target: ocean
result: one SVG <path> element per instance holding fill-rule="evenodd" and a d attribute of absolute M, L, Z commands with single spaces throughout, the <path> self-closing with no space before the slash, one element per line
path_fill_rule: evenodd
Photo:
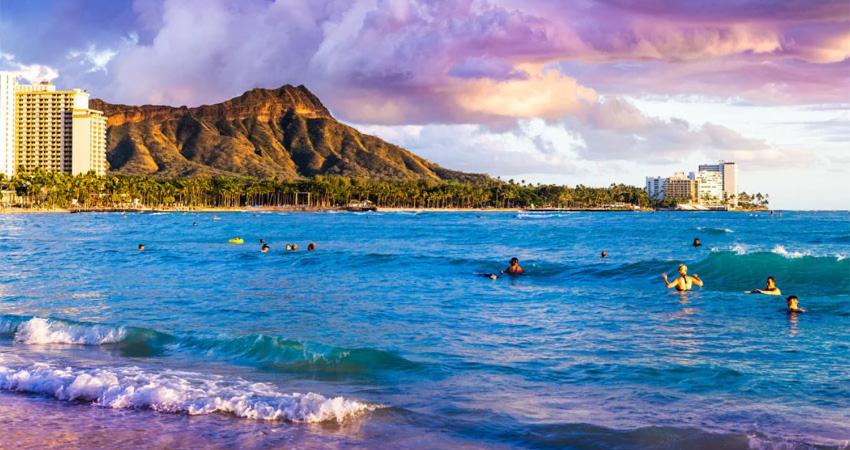
<path fill-rule="evenodd" d="M 850 447 L 850 216 L 849 212 L 658 213 L 284 213 L 252 211 L 240 213 L 56 214 L 0 214 L 0 395 L 0 447 L 33 448 L 577 448 L 675 448 L 714 449 Z M 661 272 L 673 275 L 681 262 L 706 285 L 684 295 L 663 287 Z M 510 257 L 517 257 L 527 273 L 492 280 L 481 275 L 505 268 Z M 784 296 L 747 295 L 745 290 L 763 287 L 768 275 L 775 276 Z M 787 314 L 784 297 L 797 294 L 805 314 Z M 260 238 L 269 243 L 272 251 L 260 254 Z M 298 243 L 298 252 L 284 252 L 286 243 Z M 316 242 L 318 250 L 306 253 L 307 242 Z M 227 244 L 238 235 L 245 245 Z"/>

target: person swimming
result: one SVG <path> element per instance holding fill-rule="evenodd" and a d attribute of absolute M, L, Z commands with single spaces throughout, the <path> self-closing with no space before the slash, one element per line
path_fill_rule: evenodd
<path fill-rule="evenodd" d="M 291 251 L 296 252 L 298 248 L 297 244 L 293 243 L 292 245 L 291 243 Z"/>
<path fill-rule="evenodd" d="M 263 243 L 261 247 L 261 251 L 262 253 L 266 253 L 270 250 L 270 246 L 268 244 L 264 243 Z"/>
<path fill-rule="evenodd" d="M 672 281 L 672 282 L 668 280 L 668 275 L 664 272 L 662 275 L 666 288 L 676 288 L 677 291 L 683 292 L 691 290 L 693 285 L 701 287 L 703 286 L 703 282 L 697 274 L 689 275 L 687 273 L 688 267 L 681 263 L 678 268 L 679 277 Z"/>
<path fill-rule="evenodd" d="M 145 249 L 145 245 L 143 244 L 138 244 L 138 251 L 144 251 Z"/>
<path fill-rule="evenodd" d="M 700 247 L 701 245 L 700 239 L 698 238 L 694 238 L 693 243 L 693 247 Z"/>
<path fill-rule="evenodd" d="M 292 244 L 286 244 L 285 249 L 285 251 L 292 251 Z"/>
<path fill-rule="evenodd" d="M 266 244 L 265 240 L 261 238 L 260 240 L 259 238 L 259 243 L 264 245 L 265 244 Z"/>
<path fill-rule="evenodd" d="M 799 307 L 798 302 L 798 297 L 795 295 L 791 295 L 786 298 L 787 310 L 788 313 L 804 313 L 805 309 Z"/>
<path fill-rule="evenodd" d="M 518 258 L 514 257 L 510 260 L 510 266 L 501 272 L 503 273 L 512 274 L 516 275 L 524 273 L 524 269 L 520 266 Z"/>
<path fill-rule="evenodd" d="M 766 286 L 762 289 L 755 289 L 750 291 L 746 291 L 746 293 L 753 294 L 761 294 L 778 296 L 781 295 L 781 291 L 776 285 L 776 281 L 773 276 L 769 276 L 766 281 Z"/>
<path fill-rule="evenodd" d="M 606 251 L 604 250 L 602 250 L 600 256 L 600 257 L 604 259 L 604 258 L 608 258 L 606 257 L 608 256 Z"/>
<path fill-rule="evenodd" d="M 316 247 L 316 245 L 314 242 L 310 242 L 307 247 L 307 251 L 315 251 Z"/>

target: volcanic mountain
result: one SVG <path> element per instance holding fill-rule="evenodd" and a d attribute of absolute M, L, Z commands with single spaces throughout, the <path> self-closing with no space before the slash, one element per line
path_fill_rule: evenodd
<path fill-rule="evenodd" d="M 343 175 L 380 180 L 412 180 L 479 179 L 485 177 L 445 169 L 402 148 L 357 130 L 336 120 L 316 96 L 303 86 L 285 85 L 277 89 L 253 89 L 237 97 L 218 104 L 195 107 L 139 106 L 112 104 L 96 99 L 91 101 L 91 108 L 103 111 L 107 118 L 108 134 L 108 159 L 113 173 L 138 175 L 145 174 L 168 177 L 204 175 L 238 175 L 258 177 L 277 177 L 285 179 L 319 175 Z"/>

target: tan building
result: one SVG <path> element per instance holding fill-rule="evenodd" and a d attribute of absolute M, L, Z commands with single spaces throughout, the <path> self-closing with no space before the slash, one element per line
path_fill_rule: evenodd
<path fill-rule="evenodd" d="M 672 176 L 664 180 L 664 200 L 671 200 L 693 202 L 696 200 L 697 190 L 697 184 L 696 180 L 691 179 L 684 175 L 684 173 L 677 173 Z"/>
<path fill-rule="evenodd" d="M 106 121 L 101 112 L 88 109 L 89 94 L 83 90 L 57 91 L 52 83 L 44 82 L 36 85 L 17 85 L 15 94 L 16 98 L 16 132 L 15 165 L 18 170 L 26 172 L 40 167 L 50 171 L 78 174 L 93 171 L 98 175 L 105 175 L 107 169 L 106 158 Z"/>
<path fill-rule="evenodd" d="M 84 174 L 92 171 L 98 175 L 105 175 L 109 167 L 106 158 L 106 120 L 100 111 L 88 109 L 84 110 L 74 110 L 72 118 L 72 146 L 71 171 L 72 175 Z"/>

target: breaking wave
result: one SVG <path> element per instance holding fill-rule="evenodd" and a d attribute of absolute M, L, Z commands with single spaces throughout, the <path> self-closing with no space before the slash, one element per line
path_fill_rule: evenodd
<path fill-rule="evenodd" d="M 392 352 L 368 348 L 343 348 L 259 334 L 254 334 L 237 337 L 222 337 L 186 335 L 178 336 L 143 328 L 81 323 L 63 320 L 34 317 L 8 316 L 0 316 L 0 334 L 11 335 L 14 342 L 37 345 L 60 344 L 103 346 L 117 349 L 125 356 L 153 356 L 169 352 L 184 352 L 194 356 L 209 357 L 265 367 L 285 371 L 305 371 L 343 373 L 368 373 L 384 370 L 418 370 L 422 364 L 410 361 Z"/>
<path fill-rule="evenodd" d="M 0 390 L 31 393 L 49 396 L 61 401 L 80 402 L 113 409 L 148 409 L 163 413 L 197 415 L 222 413 L 248 419 L 314 423 L 331 421 L 342 422 L 382 406 L 340 397 L 329 398 L 316 393 L 282 393 L 270 384 L 249 382 L 241 379 L 229 379 L 215 375 L 174 371 L 152 372 L 135 367 L 115 368 L 89 368 L 67 367 L 48 362 L 19 362 L 10 365 L 4 358 L 0 363 Z"/>

